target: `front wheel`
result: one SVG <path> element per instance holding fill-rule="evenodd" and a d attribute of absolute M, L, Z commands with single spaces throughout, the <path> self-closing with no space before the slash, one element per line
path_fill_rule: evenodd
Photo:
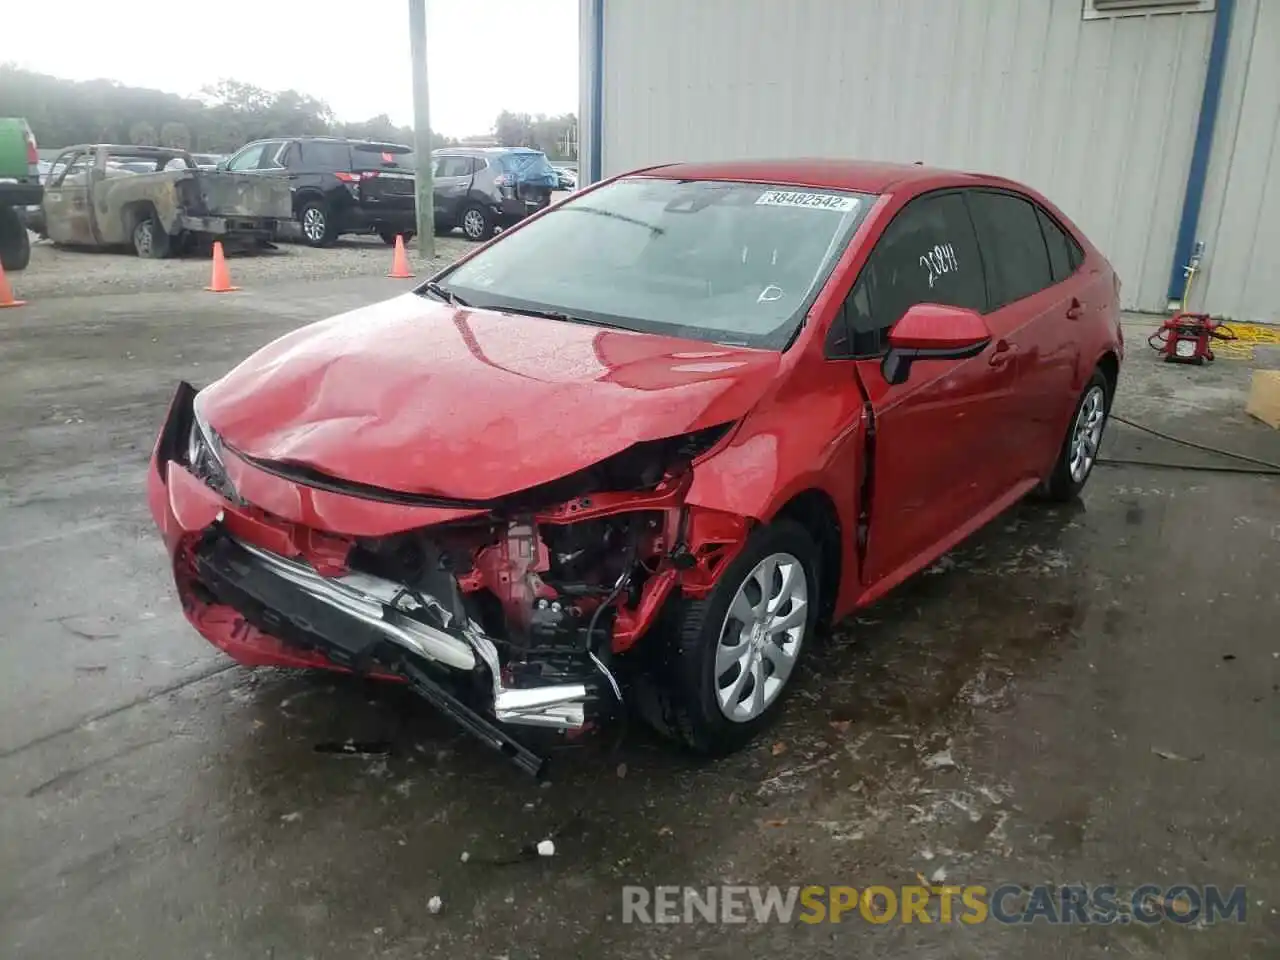
<path fill-rule="evenodd" d="M 1100 370 L 1095 370 L 1079 399 L 1055 466 L 1044 486 L 1044 492 L 1049 500 L 1067 503 L 1077 497 L 1084 487 L 1097 461 L 1099 449 L 1108 417 L 1111 400 L 1109 382 Z"/>
<path fill-rule="evenodd" d="M 808 638 L 813 634 L 819 608 L 818 551 L 811 536 L 800 524 L 781 519 L 752 533 L 742 553 L 726 568 L 710 594 L 701 600 L 678 600 L 674 613 L 674 630 L 641 682 L 640 706 L 646 720 L 659 731 L 701 754 L 722 755 L 742 747 L 776 718 Z"/>
<path fill-rule="evenodd" d="M 304 241 L 309 245 L 315 247 L 325 247 L 331 245 L 337 237 L 335 225 L 325 204 L 321 201 L 314 200 L 305 204 L 299 212 L 299 220 Z"/>

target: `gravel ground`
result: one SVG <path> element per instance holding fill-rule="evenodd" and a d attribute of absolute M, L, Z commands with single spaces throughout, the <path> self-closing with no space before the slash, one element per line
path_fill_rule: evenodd
<path fill-rule="evenodd" d="M 200 254 L 164 260 L 143 260 L 128 252 L 60 248 L 47 241 L 33 242 L 31 262 L 26 270 L 8 275 L 17 296 L 30 301 L 102 293 L 119 294 L 171 289 L 199 289 L 210 282 L 210 260 Z M 276 250 L 228 255 L 228 266 L 233 284 L 248 289 L 286 282 L 385 275 L 391 266 L 393 252 L 377 237 L 354 236 L 341 238 L 332 248 L 318 249 L 283 241 Z M 460 236 L 436 237 L 436 257 L 429 265 L 418 258 L 415 241 L 408 245 L 411 267 L 422 278 L 453 261 L 475 246 Z"/>

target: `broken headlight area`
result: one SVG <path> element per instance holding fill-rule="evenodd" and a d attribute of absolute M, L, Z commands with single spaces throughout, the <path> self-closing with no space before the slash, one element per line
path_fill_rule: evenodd
<path fill-rule="evenodd" d="M 187 382 L 181 382 L 171 404 L 168 418 L 157 443 L 156 464 L 162 475 L 168 462 L 177 462 L 188 468 L 191 473 L 231 503 L 244 504 L 228 477 L 223 460 L 223 445 L 221 439 L 199 412 L 199 392 Z"/>
<path fill-rule="evenodd" d="M 188 572 L 186 590 L 197 602 L 231 609 L 259 632 L 355 673 L 395 673 L 446 714 L 535 773 L 542 763 L 501 729 L 503 725 L 538 727 L 572 735 L 602 725 L 622 708 L 622 691 L 611 669 L 613 625 L 620 607 L 638 604 L 663 545 L 665 517 L 658 511 L 638 511 L 570 524 L 538 525 L 534 519 L 454 525 L 352 543 L 342 572 L 324 576 L 303 560 L 284 557 L 232 536 L 220 523 L 208 528 L 180 562 Z"/>

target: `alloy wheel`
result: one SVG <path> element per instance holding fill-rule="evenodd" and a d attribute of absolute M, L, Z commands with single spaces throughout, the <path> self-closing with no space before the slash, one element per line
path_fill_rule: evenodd
<path fill-rule="evenodd" d="M 726 718 L 737 723 L 746 723 L 759 717 L 775 702 L 789 678 L 800 653 L 808 622 L 808 583 L 804 565 L 790 553 L 774 553 L 761 560 L 738 587 L 721 629 L 715 657 L 715 693 L 721 711 Z"/>
<path fill-rule="evenodd" d="M 1106 417 L 1106 399 L 1103 387 L 1094 385 L 1086 394 L 1079 409 L 1073 428 L 1070 462 L 1069 466 L 1072 480 L 1080 484 L 1088 475 L 1096 461 Z"/>
<path fill-rule="evenodd" d="M 324 213 L 318 208 L 312 207 L 306 210 L 303 217 L 303 230 L 308 239 L 315 243 L 321 242 L 325 234 L 326 226 Z"/>
<path fill-rule="evenodd" d="M 484 238 L 485 222 L 483 214 L 479 210 L 471 209 L 464 214 L 462 224 L 464 233 L 469 239 L 478 240 Z"/>

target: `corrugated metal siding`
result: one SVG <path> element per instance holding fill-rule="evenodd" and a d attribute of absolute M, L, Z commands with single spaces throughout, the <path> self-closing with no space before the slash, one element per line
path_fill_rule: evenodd
<path fill-rule="evenodd" d="M 1078 0 L 605 0 L 603 172 L 607 175 L 641 165 L 675 159 L 829 155 L 910 161 L 1007 175 L 1040 189 L 1062 207 L 1109 256 L 1123 278 L 1127 308 L 1162 310 L 1213 24 L 1212 14 L 1182 14 L 1083 21 Z"/>
<path fill-rule="evenodd" d="M 1197 236 L 1207 242 L 1202 274 L 1193 281 L 1190 305 L 1240 320 L 1280 322 L 1280 39 L 1280 4 L 1272 0 L 1250 0 L 1238 3 L 1228 60 L 1221 108 Z"/>

